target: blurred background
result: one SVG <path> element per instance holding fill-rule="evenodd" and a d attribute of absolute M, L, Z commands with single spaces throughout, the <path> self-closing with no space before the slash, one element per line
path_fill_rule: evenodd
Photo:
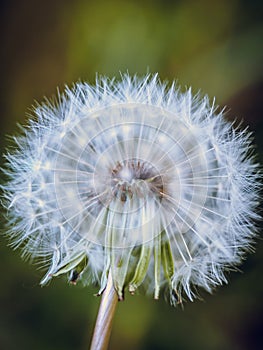
<path fill-rule="evenodd" d="M 10 0 L 1 3 L 1 108 L 0 151 L 9 144 L 5 134 L 11 135 L 18 131 L 16 123 L 25 123 L 31 106 L 35 100 L 42 101 L 44 96 L 50 97 L 65 86 L 81 79 L 93 83 L 97 73 L 118 77 L 120 72 L 144 74 L 148 72 L 159 72 L 161 79 L 172 81 L 176 79 L 181 87 L 192 86 L 194 90 L 216 98 L 217 103 L 222 106 L 227 105 L 227 118 L 241 120 L 255 133 L 255 141 L 261 162 L 263 155 L 263 2 L 254 0 L 183 0 L 176 1 L 162 0 L 149 1 L 99 0 L 44 0 Z M 256 246 L 256 253 L 248 256 L 239 272 L 228 274 L 229 284 L 217 289 L 212 296 L 201 292 L 202 300 L 186 303 L 183 308 L 173 308 L 162 300 L 157 302 L 142 296 L 127 296 L 125 302 L 119 304 L 112 335 L 110 349 L 192 350 L 233 350 L 262 349 L 263 281 L 263 241 L 259 239 Z M 14 252 L 7 246 L 7 242 L 2 236 L 0 246 L 0 350 L 20 349 L 57 350 L 87 349 L 91 336 L 100 299 L 94 296 L 97 288 L 83 288 L 79 286 L 69 286 L 63 278 L 55 280 L 47 287 L 41 288 L 38 284 L 44 272 L 21 260 L 18 252 Z"/>

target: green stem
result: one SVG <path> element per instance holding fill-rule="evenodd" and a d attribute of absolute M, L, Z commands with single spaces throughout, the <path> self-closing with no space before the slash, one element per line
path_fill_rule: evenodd
<path fill-rule="evenodd" d="M 99 310 L 96 322 L 92 340 L 90 350 L 107 350 L 111 332 L 113 319 L 118 300 L 117 294 L 114 288 L 111 272 L 109 270 L 108 280 L 106 288 L 103 292 Z"/>

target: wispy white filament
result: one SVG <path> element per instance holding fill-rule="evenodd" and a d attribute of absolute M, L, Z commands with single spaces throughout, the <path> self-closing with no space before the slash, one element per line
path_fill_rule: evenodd
<path fill-rule="evenodd" d="M 212 287 L 226 281 L 222 271 L 239 263 L 244 252 L 248 250 L 254 235 L 259 182 L 258 166 L 254 164 L 249 133 L 245 131 L 236 131 L 231 124 L 224 120 L 221 112 L 217 113 L 214 105 L 210 106 L 208 99 L 192 95 L 191 90 L 181 94 L 173 85 L 169 88 L 158 80 L 158 75 L 141 79 L 125 75 L 120 82 L 103 78 L 98 79 L 95 86 L 84 83 L 77 83 L 72 90 L 68 89 L 55 106 L 50 103 L 35 107 L 36 119 L 32 119 L 23 137 L 16 139 L 17 151 L 7 154 L 9 182 L 4 186 L 5 202 L 10 217 L 10 234 L 15 247 L 21 246 L 26 257 L 42 259 L 45 264 L 49 263 L 49 270 L 42 283 L 46 283 L 52 276 L 69 271 L 71 281 L 75 283 L 80 276 L 85 283 L 92 281 L 98 282 L 103 292 L 110 267 L 116 291 L 121 299 L 126 286 L 132 293 L 141 285 L 156 298 L 165 286 L 169 289 L 172 302 L 180 300 L 182 291 L 192 300 L 196 285 L 210 291 Z"/>

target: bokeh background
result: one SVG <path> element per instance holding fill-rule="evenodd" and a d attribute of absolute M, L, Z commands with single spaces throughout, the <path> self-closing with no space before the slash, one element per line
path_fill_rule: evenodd
<path fill-rule="evenodd" d="M 241 120 L 255 132 L 255 141 L 261 162 L 263 151 L 263 2 L 259 0 L 187 0 L 175 1 L 73 0 L 9 0 L 1 3 L 1 72 L 1 124 L 0 133 L 1 150 L 8 144 L 7 135 L 18 131 L 16 123 L 24 123 L 35 99 L 42 102 L 43 96 L 50 97 L 65 85 L 81 79 L 93 83 L 97 73 L 114 76 L 127 71 L 141 75 L 147 72 L 159 72 L 161 79 L 176 80 L 182 87 L 192 86 L 194 92 L 200 91 L 216 98 L 218 105 L 227 105 L 227 118 Z M 250 254 L 239 272 L 228 274 L 229 284 L 217 289 L 213 295 L 201 293 L 203 300 L 185 303 L 184 308 L 173 308 L 162 300 L 156 302 L 141 295 L 132 297 L 127 295 L 125 302 L 119 304 L 112 335 L 110 349 L 192 350 L 233 350 L 262 349 L 263 281 L 263 241 L 258 239 L 255 254 Z M 79 286 L 69 286 L 63 278 L 55 280 L 47 287 L 40 288 L 38 284 L 43 272 L 21 260 L 18 253 L 10 250 L 5 239 L 1 237 L 0 248 L 0 350 L 7 350 L 67 350 L 88 348 L 100 299 L 94 296 L 97 288 L 83 288 Z"/>

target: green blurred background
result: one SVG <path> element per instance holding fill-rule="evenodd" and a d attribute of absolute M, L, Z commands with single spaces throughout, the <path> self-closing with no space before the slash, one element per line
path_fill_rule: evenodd
<path fill-rule="evenodd" d="M 51 0 L 2 1 L 1 10 L 1 124 L 0 133 L 2 150 L 8 143 L 5 135 L 17 132 L 16 122 L 24 123 L 34 100 L 40 101 L 55 94 L 57 89 L 80 79 L 93 83 L 97 72 L 112 77 L 126 71 L 133 73 L 159 72 L 162 79 L 175 80 L 182 86 L 192 86 L 195 93 L 199 90 L 217 98 L 217 103 L 228 106 L 228 118 L 242 120 L 255 132 L 255 142 L 262 161 L 263 145 L 263 119 L 262 115 L 263 89 L 263 2 L 239 0 L 163 1 L 77 0 L 73 1 Z M 242 350 L 263 348 L 262 332 L 263 296 L 263 243 L 258 240 L 255 254 L 250 254 L 241 268 L 242 272 L 228 274 L 229 284 L 217 289 L 213 296 L 201 292 L 204 301 L 187 302 L 183 308 L 173 308 L 161 300 L 157 302 L 143 296 L 127 296 L 125 302 L 119 303 L 110 346 L 112 350 L 124 349 L 157 350 L 163 349 Z M 100 300 L 93 295 L 98 289 L 69 286 L 63 279 L 54 280 L 48 287 L 40 288 L 38 284 L 43 272 L 20 259 L 19 254 L 6 247 L 7 241 L 2 237 L 0 245 L 0 350 L 20 349 L 57 350 L 87 349 Z"/>

